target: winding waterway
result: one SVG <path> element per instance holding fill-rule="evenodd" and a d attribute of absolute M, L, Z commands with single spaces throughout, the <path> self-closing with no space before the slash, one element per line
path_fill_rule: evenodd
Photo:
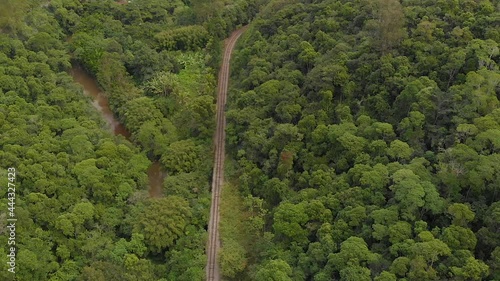
<path fill-rule="evenodd" d="M 86 72 L 79 66 L 74 65 L 71 70 L 70 74 L 76 82 L 82 86 L 84 90 L 84 94 L 92 98 L 92 104 L 101 114 L 103 118 L 115 135 L 122 135 L 130 141 L 130 132 L 116 119 L 111 110 L 107 99 L 102 92 L 95 79 Z M 150 197 L 158 197 L 162 196 L 162 185 L 165 174 L 161 169 L 160 162 L 156 161 L 148 168 L 147 172 L 149 180 L 149 193 Z"/>

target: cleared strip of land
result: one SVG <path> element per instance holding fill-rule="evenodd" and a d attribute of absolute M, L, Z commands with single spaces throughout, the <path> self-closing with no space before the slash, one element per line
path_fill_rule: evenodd
<path fill-rule="evenodd" d="M 217 125 L 214 140 L 215 152 L 213 173 L 212 186 L 212 193 L 210 215 L 208 229 L 209 237 L 207 247 L 207 257 L 206 276 L 208 281 L 216 281 L 220 280 L 220 273 L 218 261 L 218 252 L 220 247 L 219 232 L 219 204 L 221 189 L 223 184 L 224 176 L 225 137 L 225 116 L 224 109 L 225 105 L 229 79 L 229 68 L 231 55 L 237 40 L 246 28 L 242 28 L 234 32 L 226 41 L 221 68 L 219 73 L 216 118 Z"/>

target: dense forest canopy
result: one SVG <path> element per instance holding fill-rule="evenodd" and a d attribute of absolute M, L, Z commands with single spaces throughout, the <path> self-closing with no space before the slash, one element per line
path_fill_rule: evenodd
<path fill-rule="evenodd" d="M 264 8 L 241 40 L 233 62 L 232 88 L 228 97 L 228 141 L 232 157 L 236 160 L 236 185 L 249 202 L 246 211 L 250 216 L 247 238 L 253 243 L 240 243 L 241 254 L 234 260 L 223 260 L 223 268 L 244 261 L 239 271 L 224 271 L 234 280 L 465 280 L 498 280 L 500 276 L 500 83 L 499 61 L 500 25 L 500 2 L 492 0 L 423 1 L 405 0 L 366 0 L 290 1 L 274 0 Z"/>
<path fill-rule="evenodd" d="M 251 23 L 235 50 L 227 108 L 228 182 L 236 187 L 222 211 L 221 271 L 227 280 L 349 280 L 353 281 L 500 280 L 500 2 L 496 0 L 233 0 L 133 0 L 129 1 L 57 0 L 0 0 L 0 186 L 8 186 L 7 167 L 16 167 L 16 276 L 7 271 L 8 263 L 0 263 L 0 280 L 85 280 L 94 281 L 203 280 L 209 209 L 216 78 L 224 37 L 243 24 Z M 83 67 L 101 86 L 117 118 L 131 133 L 130 139 L 114 135 L 68 73 L 74 64 Z M 159 161 L 168 175 L 161 198 L 149 198 L 147 170 L 152 161 Z M 6 208 L 1 207 L 0 222 L 0 256 L 7 257 Z M 8 206 L 7 189 L 1 189 L 0 206 Z"/>
<path fill-rule="evenodd" d="M 93 281 L 128 280 L 204 280 L 206 228 L 210 204 L 209 187 L 211 168 L 211 144 L 214 127 L 216 75 L 222 40 L 239 25 L 248 23 L 257 11 L 257 3 L 253 1 L 160 0 L 104 1 L 53 0 L 44 2 L 28 0 L 0 0 L 0 139 L 1 187 L 7 186 L 7 167 L 14 167 L 17 171 L 16 186 L 16 276 L 7 271 L 8 263 L 1 262 L 0 280 L 89 280 Z M 131 134 L 129 141 L 121 136 L 113 136 L 102 118 L 69 75 L 72 65 L 80 65 L 97 80 L 118 120 L 123 123 Z M 146 169 L 158 159 L 167 174 L 162 198 L 149 198 Z M 5 228 L 7 207 L 2 207 L 0 244 L 8 246 Z M 8 206 L 7 189 L 1 188 L 1 206 Z M 1 246 L 0 254 L 6 260 L 8 248 Z"/>

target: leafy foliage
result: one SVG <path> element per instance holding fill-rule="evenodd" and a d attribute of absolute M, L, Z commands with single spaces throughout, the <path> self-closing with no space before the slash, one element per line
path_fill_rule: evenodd
<path fill-rule="evenodd" d="M 216 73 L 221 41 L 238 25 L 248 22 L 257 13 L 256 3 L 240 0 L 229 3 L 217 0 L 209 18 L 202 16 L 203 7 L 209 6 L 207 1 L 147 0 L 129 1 L 86 1 L 64 0 L 42 1 L 22 0 L 18 1 L 2 0 L 0 6 L 0 137 L 1 186 L 7 186 L 6 168 L 15 167 L 17 171 L 16 189 L 17 240 L 16 277 L 7 271 L 7 263 L 2 262 L 0 280 L 144 280 L 204 280 L 206 229 L 209 206 L 210 146 L 214 129 Z M 81 66 L 97 81 L 115 117 L 130 132 L 130 137 L 113 136 L 98 113 L 69 75 L 72 65 Z M 169 177 L 164 184 L 165 198 L 148 198 L 148 171 L 151 161 L 164 160 Z M 5 188 L 1 201 L 3 207 L 8 202 Z M 7 245 L 7 236 L 1 234 L 0 241 Z M 7 209 L 2 209 L 0 216 L 5 221 Z M 4 258 L 8 256 L 5 250 L 0 250 Z"/>
<path fill-rule="evenodd" d="M 228 96 L 227 136 L 231 154 L 237 163 L 235 179 L 243 196 L 263 200 L 264 225 L 253 242 L 265 246 L 252 248 L 247 255 L 254 257 L 244 271 L 246 280 L 284 279 L 307 280 L 494 280 L 498 274 L 496 249 L 499 242 L 498 225 L 493 218 L 500 198 L 497 131 L 499 127 L 499 38 L 497 34 L 498 1 L 342 1 L 275 1 L 267 4 L 242 38 L 233 61 L 232 87 Z"/>

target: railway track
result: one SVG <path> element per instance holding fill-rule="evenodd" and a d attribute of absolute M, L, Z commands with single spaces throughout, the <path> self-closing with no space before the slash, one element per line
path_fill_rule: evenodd
<path fill-rule="evenodd" d="M 229 79 L 230 58 L 236 42 L 242 33 L 246 30 L 246 26 L 232 33 L 230 37 L 226 40 L 224 53 L 218 80 L 218 89 L 216 109 L 216 130 L 214 138 L 215 151 L 213 172 L 212 185 L 212 191 L 210 215 L 208 230 L 209 237 L 207 247 L 207 255 L 206 280 L 211 281 L 220 281 L 220 273 L 218 261 L 218 252 L 220 247 L 219 232 L 219 204 L 221 190 L 224 178 L 225 137 L 225 114 L 224 112 Z"/>

